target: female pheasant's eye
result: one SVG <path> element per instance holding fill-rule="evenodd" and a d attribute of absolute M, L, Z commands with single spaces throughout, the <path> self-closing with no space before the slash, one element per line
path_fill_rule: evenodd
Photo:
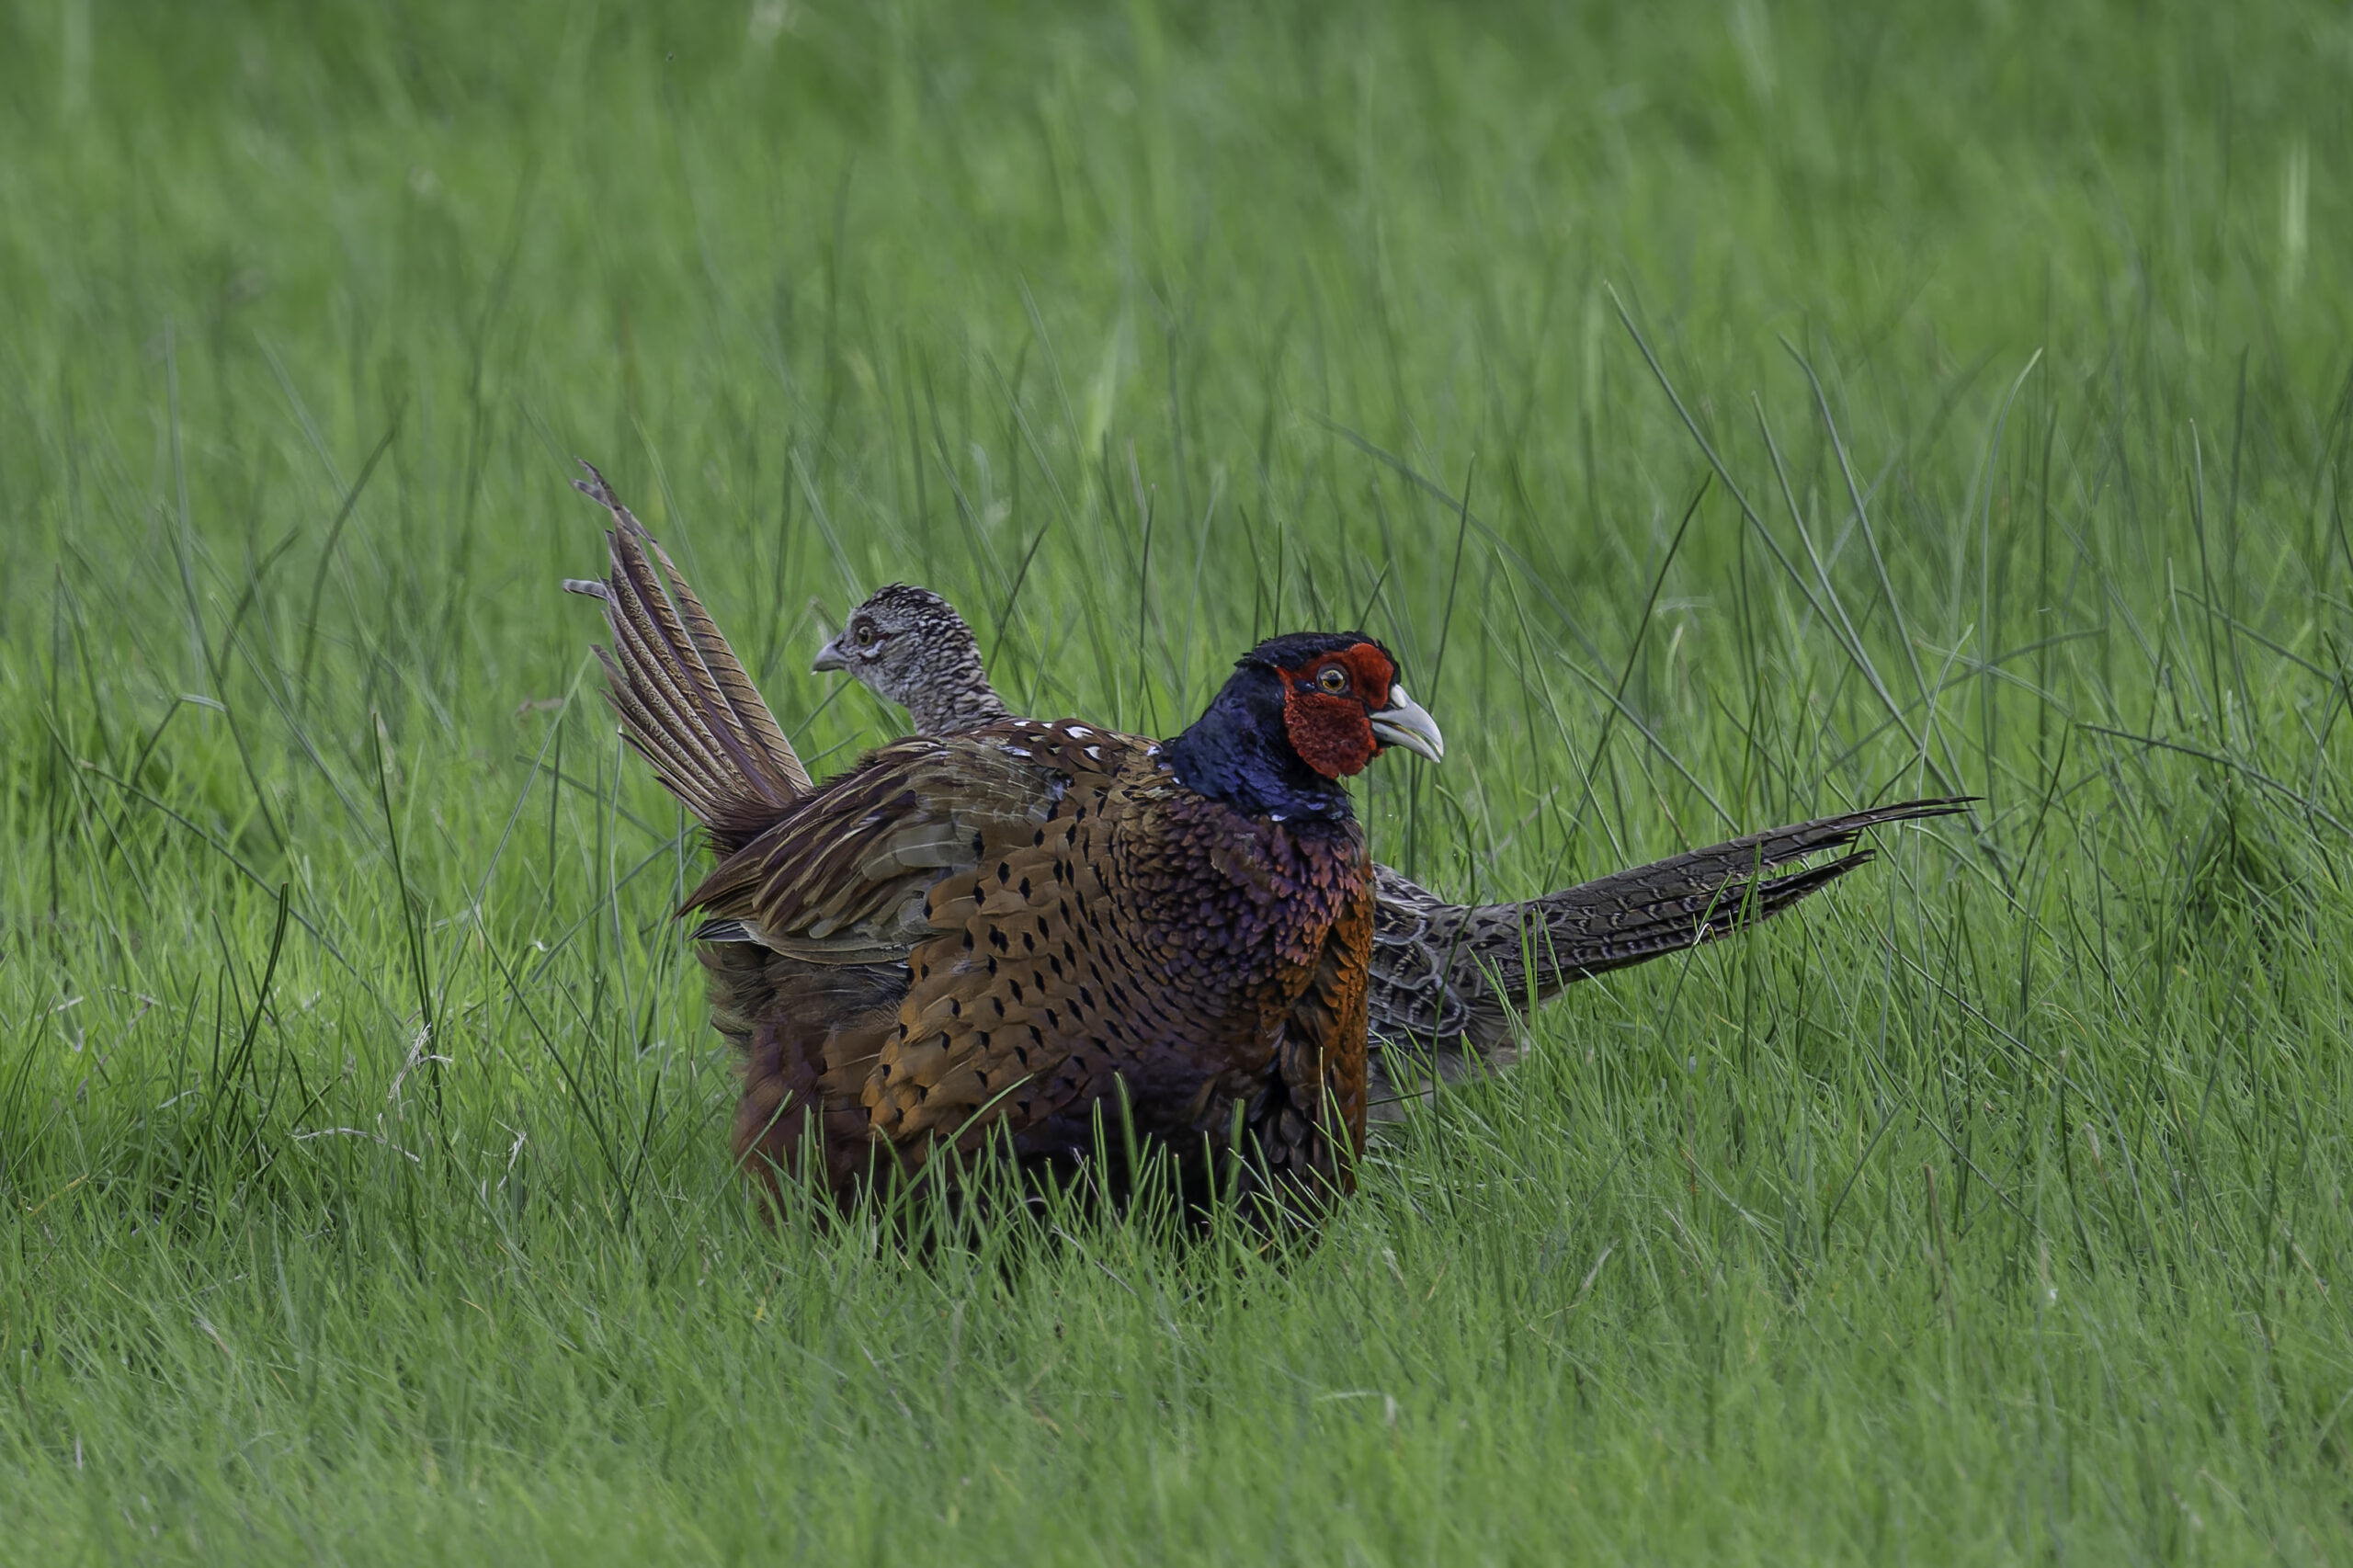
<path fill-rule="evenodd" d="M 1347 690 L 1348 679 L 1347 672 L 1338 665 L 1325 665 L 1317 675 L 1317 684 L 1325 693 L 1339 694 Z"/>
<path fill-rule="evenodd" d="M 862 621 L 854 628 L 853 634 L 856 643 L 861 648 L 871 648 L 879 641 L 879 634 L 873 623 L 867 621 Z"/>

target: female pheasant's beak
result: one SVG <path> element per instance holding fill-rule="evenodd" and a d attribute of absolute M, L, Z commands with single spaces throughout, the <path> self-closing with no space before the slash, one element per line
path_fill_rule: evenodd
<path fill-rule="evenodd" d="M 1443 762 L 1444 738 L 1431 715 L 1409 697 L 1401 683 L 1392 682 L 1389 690 L 1391 705 L 1369 715 L 1374 734 L 1383 744 L 1403 746 L 1436 763 Z"/>
<path fill-rule="evenodd" d="M 813 672 L 819 673 L 846 670 L 850 667 L 848 659 L 840 647 L 841 638 L 838 634 L 822 646 L 813 664 Z"/>

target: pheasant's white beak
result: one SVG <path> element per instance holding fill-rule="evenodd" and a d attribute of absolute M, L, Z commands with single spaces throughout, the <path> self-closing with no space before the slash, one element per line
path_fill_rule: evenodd
<path fill-rule="evenodd" d="M 840 638 L 837 636 L 827 641 L 821 648 L 813 664 L 813 672 L 817 673 L 846 670 L 849 668 L 849 660 L 840 648 Z"/>
<path fill-rule="evenodd" d="M 1391 705 L 1370 715 L 1374 736 L 1384 744 L 1403 746 L 1438 764 L 1443 760 L 1444 738 L 1431 715 L 1410 698 L 1402 685 L 1392 682 L 1390 687 Z"/>

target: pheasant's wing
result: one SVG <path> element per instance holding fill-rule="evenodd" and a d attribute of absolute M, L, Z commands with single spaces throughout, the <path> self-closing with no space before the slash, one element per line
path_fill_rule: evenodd
<path fill-rule="evenodd" d="M 1139 869 L 1122 861 L 1137 835 L 1152 840 L 1151 802 L 1168 789 L 1150 742 L 1076 725 L 1016 720 L 976 733 L 1000 737 L 1004 755 L 1054 782 L 1050 795 L 1031 794 L 1019 819 L 1006 811 L 975 828 L 979 851 L 930 887 L 920 915 L 930 934 L 910 955 L 911 983 L 892 1038 L 884 1043 L 864 1095 L 875 1132 L 915 1160 L 937 1141 L 968 1153 L 1001 1126 L 1021 1155 L 1085 1156 L 1096 1134 L 1092 1108 L 1113 1101 L 1121 1082 L 1146 1100 L 1165 1086 L 1156 1070 L 1173 1068 L 1188 1092 L 1215 1071 L 1154 1058 L 1155 1042 L 1188 1036 L 1185 997 L 1169 992 L 1165 976 L 1121 913 Z M 1140 1122 L 1160 1119 L 1157 1107 L 1137 1112 Z"/>
<path fill-rule="evenodd" d="M 1574 981 L 1652 960 L 1737 931 L 1774 915 L 1871 859 L 1868 847 L 1802 870 L 1768 873 L 1816 854 L 1849 848 L 1869 827 L 1958 812 L 1970 803 L 1961 798 L 1909 801 L 1779 827 L 1666 858 L 1523 903 L 1476 906 L 1449 905 L 1392 872 L 1379 881 L 1381 905 L 1375 946 L 1372 1029 L 1377 1037 L 1446 1042 L 1463 1036 L 1483 1048 L 1508 1038 L 1510 1009 L 1546 1000 Z"/>
<path fill-rule="evenodd" d="M 847 1134 L 896 1149 L 904 1165 L 919 1165 L 936 1141 L 970 1151 L 999 1122 L 1018 1136 L 1111 1092 L 1125 1039 L 1114 1023 L 1135 974 L 1122 971 L 1104 926 L 1108 801 L 1149 744 L 1082 728 L 1016 722 L 957 738 L 904 741 L 880 750 L 722 864 L 688 900 L 725 934 L 765 953 L 748 1015 L 774 1017 L 771 1046 L 756 1028 L 745 1032 L 755 1080 L 765 1071 L 778 1086 L 747 1083 L 746 1119 L 798 1116 L 794 1094 L 823 1105 L 835 1183 L 846 1178 L 839 1144 Z M 861 974 L 893 975 L 888 995 L 869 1000 Z M 811 988 L 827 989 L 831 1006 L 783 1005 Z"/>
<path fill-rule="evenodd" d="M 1029 841 L 1068 786 L 1050 767 L 989 738 L 910 739 L 877 750 L 722 861 L 688 897 L 684 909 L 710 917 L 699 935 L 746 939 L 802 960 L 823 963 L 903 962 L 932 932 L 931 898 L 935 886 L 959 873 L 969 878 L 985 856 Z"/>
<path fill-rule="evenodd" d="M 630 744 L 651 762 L 662 782 L 726 843 L 811 791 L 811 783 L 796 754 L 686 578 L 593 467 L 583 462 L 590 477 L 574 485 L 608 509 L 616 526 L 608 533 L 610 572 L 604 581 L 567 581 L 564 586 L 602 599 L 614 646 L 596 650 L 608 674 L 608 691 Z"/>

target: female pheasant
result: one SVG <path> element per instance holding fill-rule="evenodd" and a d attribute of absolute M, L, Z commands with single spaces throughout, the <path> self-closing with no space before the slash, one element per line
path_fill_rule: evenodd
<path fill-rule="evenodd" d="M 844 1199 L 875 1171 L 949 1173 L 997 1138 L 1025 1165 L 1074 1168 L 1125 1137 L 1102 1138 L 1105 1108 L 1172 1155 L 1189 1197 L 1229 1183 L 1313 1202 L 1350 1188 L 1365 1123 L 1367 968 L 1374 931 L 1370 858 L 1342 781 L 1391 745 L 1440 758 L 1438 727 L 1405 693 L 1388 652 L 1359 632 L 1276 637 L 1248 653 L 1198 722 L 1165 744 L 1068 722 L 1012 719 L 885 746 L 815 788 L 677 569 L 592 470 L 582 489 L 611 512 L 609 577 L 569 585 L 603 599 L 614 648 L 599 651 L 625 736 L 710 830 L 720 863 L 687 900 L 712 982 L 713 1019 L 746 1062 L 733 1147 L 758 1172 L 809 1170 Z"/>
<path fill-rule="evenodd" d="M 1471 906 L 1450 904 L 1385 865 L 1374 865 L 1375 933 L 1368 976 L 1372 1117 L 1382 1119 L 1436 1080 L 1455 1081 L 1477 1064 L 1503 1067 L 1517 1057 L 1514 1015 L 1550 999 L 1576 981 L 1686 949 L 1763 921 L 1871 859 L 1868 847 L 1812 868 L 1769 877 L 1764 872 L 1824 851 L 1847 849 L 1867 827 L 1959 812 L 1965 800 L 1920 800 L 1792 824 L 1702 848 L 1524 902 Z M 1013 713 L 989 681 L 971 627 L 944 597 L 922 587 L 892 584 L 859 604 L 813 662 L 816 671 L 846 671 L 881 698 L 905 707 L 918 735 L 957 735 L 1006 722 Z"/>

